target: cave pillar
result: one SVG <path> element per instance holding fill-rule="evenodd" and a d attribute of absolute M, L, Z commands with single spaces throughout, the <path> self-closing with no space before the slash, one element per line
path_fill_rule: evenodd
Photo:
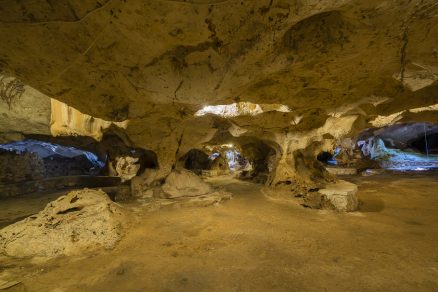
<path fill-rule="evenodd" d="M 302 139 L 294 139 L 294 137 L 288 137 L 286 134 L 282 139 L 282 143 L 278 143 L 281 147 L 281 152 L 276 154 L 280 156 L 274 169 L 271 173 L 267 183 L 268 186 L 273 187 L 279 187 L 286 186 L 294 192 L 305 192 L 311 189 L 319 188 L 317 187 L 323 185 L 328 181 L 332 181 L 334 179 L 330 175 L 316 158 L 317 153 L 321 147 L 320 143 L 316 142 L 308 143 L 304 146 Z"/>

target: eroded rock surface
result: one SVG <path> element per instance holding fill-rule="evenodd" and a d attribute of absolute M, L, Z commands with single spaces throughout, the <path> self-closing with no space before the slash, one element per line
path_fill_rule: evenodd
<path fill-rule="evenodd" d="M 95 1 L 51 3 L 32 1 L 26 3 L 9 1 L 6 9 L 0 9 L 0 38 L 9 41 L 0 43 L 0 67 L 42 92 L 67 104 L 56 112 L 68 111 L 53 127 L 73 135 L 80 133 L 99 139 L 108 128 L 102 129 L 95 118 L 99 118 L 133 147 L 151 150 L 157 155 L 157 170 L 134 180 L 139 189 L 148 191 L 147 186 L 161 184 L 177 166 L 178 161 L 192 149 L 200 149 L 206 144 L 234 143 L 249 156 L 254 167 L 247 177 L 271 187 L 306 196 L 310 190 L 322 188 L 335 180 L 315 159 L 319 152 L 331 149 L 340 139 L 352 137 L 364 129 L 374 126 L 378 127 L 400 122 L 419 121 L 438 122 L 437 46 L 438 28 L 436 17 L 438 6 L 434 0 L 392 1 L 377 0 L 241 1 L 140 1 L 109 0 L 104 2 Z M 246 151 L 251 144 L 269 146 L 268 152 L 259 149 Z M 178 188 L 168 188 L 171 197 L 177 194 Z M 111 122 L 123 122 L 122 128 Z M 202 188 L 191 191 L 198 194 Z M 218 105 L 220 110 L 211 110 Z"/>
<path fill-rule="evenodd" d="M 128 181 L 132 179 L 132 178 L 136 176 L 141 166 L 137 163 L 139 159 L 134 157 L 127 156 L 125 157 L 118 157 L 116 160 L 116 172 L 117 176 L 121 177 L 122 181 Z"/>
<path fill-rule="evenodd" d="M 43 211 L 0 230 L 0 251 L 10 256 L 21 257 L 55 257 L 63 255 L 75 255 L 84 252 L 104 248 L 113 248 L 122 237 L 125 218 L 124 212 L 119 206 L 112 202 L 104 192 L 90 189 L 74 191 L 48 204 Z"/>
<path fill-rule="evenodd" d="M 211 186 L 205 182 L 198 176 L 191 172 L 186 170 L 175 170 L 167 177 L 162 189 L 166 195 L 167 198 L 190 197 L 194 197 L 204 195 L 212 192 Z"/>

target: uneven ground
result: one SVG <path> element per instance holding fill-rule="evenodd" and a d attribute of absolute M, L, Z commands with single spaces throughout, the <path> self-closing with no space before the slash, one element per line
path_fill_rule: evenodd
<path fill-rule="evenodd" d="M 437 291 L 438 284 L 438 173 L 422 174 L 387 174 L 369 177 L 354 177 L 350 179 L 359 185 L 359 196 L 362 203 L 360 212 L 344 214 L 306 209 L 292 203 L 279 203 L 268 200 L 259 192 L 261 186 L 229 179 L 215 179 L 212 183 L 224 185 L 235 194 L 234 199 L 220 206 L 203 208 L 188 208 L 145 213 L 137 209 L 135 222 L 122 242 L 113 250 L 71 258 L 63 258 L 39 264 L 26 260 L 16 260 L 0 257 L 0 279 L 22 281 L 9 291 L 286 291 L 299 290 L 314 291 Z"/>

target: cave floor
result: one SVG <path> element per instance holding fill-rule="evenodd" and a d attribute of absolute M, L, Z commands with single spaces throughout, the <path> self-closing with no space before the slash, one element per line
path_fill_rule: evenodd
<path fill-rule="evenodd" d="M 223 187 L 235 194 L 233 199 L 221 205 L 201 208 L 184 208 L 151 212 L 134 211 L 131 227 L 124 238 L 114 250 L 85 254 L 79 257 L 60 258 L 45 262 L 0 257 L 0 279 L 21 282 L 7 291 L 296 291 L 438 291 L 438 172 L 417 174 L 385 174 L 377 176 L 346 178 L 359 185 L 360 212 L 341 214 L 330 211 L 306 209 L 294 203 L 274 202 L 262 196 L 259 185 L 220 177 L 209 181 Z"/>

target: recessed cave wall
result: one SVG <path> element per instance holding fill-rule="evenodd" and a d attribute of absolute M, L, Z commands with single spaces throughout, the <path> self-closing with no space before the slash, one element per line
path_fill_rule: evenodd
<path fill-rule="evenodd" d="M 29 180 L 37 180 L 41 179 L 46 176 L 46 171 L 45 166 L 43 161 L 37 154 L 28 152 L 22 153 L 21 154 L 11 150 L 0 149 L 0 184 L 4 184 L 15 183 L 24 181 Z"/>
<path fill-rule="evenodd" d="M 153 169 L 158 167 L 158 160 L 155 152 L 138 148 L 127 147 L 119 137 L 113 135 L 105 136 L 101 142 L 85 137 L 53 137 L 40 135 L 37 137 L 46 141 L 30 139 L 0 145 L 0 183 L 14 183 L 29 180 L 39 180 L 44 178 L 74 176 L 119 176 L 127 180 L 142 173 L 147 169 Z"/>
<path fill-rule="evenodd" d="M 377 161 L 381 167 L 393 170 L 399 170 L 404 171 L 438 169 L 438 126 L 434 124 L 420 123 L 411 123 L 409 124 L 398 124 L 378 129 L 369 129 L 365 131 L 359 136 L 357 144 L 365 156 Z"/>
<path fill-rule="evenodd" d="M 335 154 L 331 153 L 327 151 L 321 151 L 317 156 L 317 160 L 328 165 L 336 165 L 337 163 L 335 158 Z"/>
<path fill-rule="evenodd" d="M 199 175 L 202 174 L 202 171 L 211 169 L 211 162 L 212 160 L 210 159 L 208 154 L 201 150 L 197 149 L 191 149 L 189 152 L 180 159 L 183 163 L 184 167 L 185 168 L 194 172 Z"/>
<path fill-rule="evenodd" d="M 6 144 L 0 145 L 0 162 L 2 165 L 2 182 L 16 182 L 28 180 L 34 180 L 51 177 L 86 175 L 97 175 L 103 172 L 105 161 L 100 161 L 95 154 L 72 147 L 67 147 L 59 145 L 30 139 Z"/>
<path fill-rule="evenodd" d="M 250 170 L 244 170 L 241 174 L 240 178 L 245 179 L 249 179 L 255 182 L 264 184 L 268 179 L 270 172 L 272 172 L 275 167 L 276 160 L 277 158 L 275 149 L 271 147 L 267 144 L 263 142 L 258 140 L 250 143 L 240 145 L 242 151 L 242 155 L 248 160 L 252 167 Z"/>
<path fill-rule="evenodd" d="M 225 154 L 225 151 L 221 150 L 219 146 L 210 147 L 211 151 L 206 152 L 198 149 L 192 149 L 185 155 L 180 159 L 180 164 L 183 164 L 183 168 L 190 170 L 199 175 L 211 176 L 215 176 L 227 174 L 230 172 L 229 163 Z"/>
<path fill-rule="evenodd" d="M 425 137 L 421 137 L 421 136 L 414 140 L 409 141 L 408 143 L 408 147 L 424 154 L 438 154 L 438 132 L 434 132 L 436 133 L 426 134 Z"/>

